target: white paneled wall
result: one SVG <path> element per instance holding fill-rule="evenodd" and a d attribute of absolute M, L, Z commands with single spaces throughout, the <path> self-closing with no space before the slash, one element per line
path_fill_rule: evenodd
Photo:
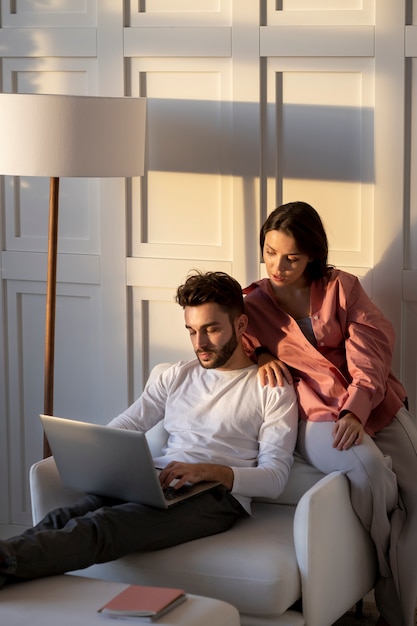
<path fill-rule="evenodd" d="M 147 104 L 146 176 L 131 180 L 62 180 L 60 202 L 55 411 L 59 415 L 105 423 L 139 394 L 151 366 L 159 361 L 191 357 L 181 311 L 174 301 L 175 288 L 193 268 L 229 271 L 245 285 L 263 274 L 258 247 L 258 230 L 267 213 L 280 203 L 301 198 L 318 208 L 327 228 L 331 249 L 330 261 L 359 275 L 366 289 L 394 323 L 398 336 L 394 365 L 408 387 L 412 408 L 416 408 L 417 356 L 417 190 L 415 179 L 417 106 L 417 1 L 395 0 L 151 0 L 68 0 L 60 2 L 0 1 L 1 92 L 146 96 Z M 37 415 L 43 408 L 43 348 L 48 198 L 48 180 L 5 177 L 2 183 L 0 231 L 1 246 L 0 339 L 0 524 L 30 523 L 27 481 L 28 466 L 42 455 L 42 435 Z"/>

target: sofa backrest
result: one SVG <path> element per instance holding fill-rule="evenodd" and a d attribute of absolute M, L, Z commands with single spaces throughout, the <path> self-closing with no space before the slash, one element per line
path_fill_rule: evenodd
<path fill-rule="evenodd" d="M 303 494 L 322 478 L 326 475 L 309 464 L 297 453 L 295 453 L 293 466 L 292 466 L 287 484 L 284 490 L 279 497 L 274 499 L 264 498 L 254 498 L 254 501 L 268 502 L 278 504 L 292 505 L 296 506 Z"/>

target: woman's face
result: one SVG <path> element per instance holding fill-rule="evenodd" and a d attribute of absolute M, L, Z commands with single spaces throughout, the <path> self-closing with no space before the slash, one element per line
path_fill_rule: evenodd
<path fill-rule="evenodd" d="M 266 233 L 263 251 L 263 256 L 268 275 L 272 283 L 273 287 L 278 288 L 292 286 L 298 286 L 303 287 L 306 283 L 306 279 L 304 273 L 308 263 L 311 260 L 308 255 L 300 251 L 294 239 L 281 231 L 275 230 L 271 230 Z"/>

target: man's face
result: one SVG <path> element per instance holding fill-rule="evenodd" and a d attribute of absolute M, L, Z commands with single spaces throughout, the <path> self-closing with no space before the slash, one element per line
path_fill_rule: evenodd
<path fill-rule="evenodd" d="M 214 303 L 208 303 L 193 307 L 185 307 L 184 314 L 186 327 L 189 331 L 192 344 L 196 355 L 203 368 L 210 369 L 228 369 L 228 364 L 236 349 L 239 344 L 236 328 L 231 322 L 228 314 L 222 310 L 220 306 Z"/>

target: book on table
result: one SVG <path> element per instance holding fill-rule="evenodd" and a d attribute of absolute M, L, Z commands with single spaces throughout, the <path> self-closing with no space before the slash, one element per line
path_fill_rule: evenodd
<path fill-rule="evenodd" d="M 155 587 L 136 585 L 130 585 L 125 589 L 110 600 L 97 611 L 107 616 L 120 618 L 127 617 L 134 617 L 143 618 L 149 621 L 154 621 L 186 600 L 186 595 L 183 590 L 174 588 Z"/>

